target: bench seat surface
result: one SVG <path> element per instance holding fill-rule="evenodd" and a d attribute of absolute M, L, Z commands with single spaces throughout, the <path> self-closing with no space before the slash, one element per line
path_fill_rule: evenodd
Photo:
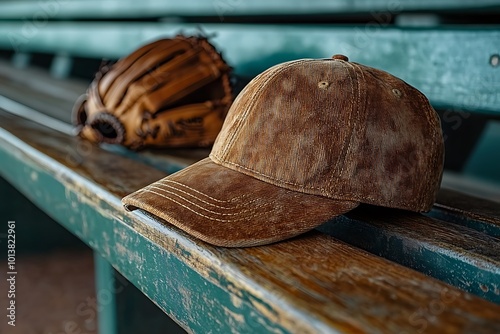
<path fill-rule="evenodd" d="M 96 250 L 170 316 L 194 333 L 214 326 L 228 331 L 245 332 L 273 331 L 278 332 L 328 332 L 343 331 L 396 332 L 445 328 L 455 332 L 473 328 L 476 332 L 494 333 L 500 330 L 498 319 L 500 307 L 475 296 L 417 272 L 359 249 L 325 233 L 314 231 L 298 238 L 268 246 L 242 249 L 228 249 L 213 247 L 190 237 L 166 222 L 143 213 L 126 213 L 119 202 L 121 197 L 166 175 L 164 172 L 128 157 L 87 144 L 77 139 L 1 111 L 0 116 L 0 158 L 4 163 L 2 175 L 68 229 Z M 432 225 L 435 239 L 448 235 L 444 242 L 457 245 L 464 258 L 480 258 L 494 273 L 498 274 L 498 260 L 495 254 L 488 254 L 486 243 L 498 250 L 498 240 L 489 240 L 474 249 L 462 238 L 450 232 L 446 224 L 431 224 L 435 219 L 410 217 L 394 218 L 399 231 L 398 219 L 407 220 L 409 226 L 425 223 Z M 357 211 L 345 219 L 364 220 L 394 234 L 394 224 L 381 224 Z M 410 219 L 418 220 L 411 225 Z"/>

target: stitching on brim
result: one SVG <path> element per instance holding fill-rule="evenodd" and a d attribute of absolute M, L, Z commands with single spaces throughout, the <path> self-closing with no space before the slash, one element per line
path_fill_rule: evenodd
<path fill-rule="evenodd" d="M 215 154 L 211 152 L 210 156 L 214 156 L 221 164 L 227 164 L 236 166 L 240 168 L 262 176 L 267 179 L 292 185 L 296 186 L 301 188 L 308 189 L 318 190 L 326 192 L 325 188 L 306 186 L 290 182 L 279 180 L 259 172 L 247 167 L 240 165 L 236 163 L 227 161 L 223 161 Z M 355 195 L 351 193 L 344 194 L 342 198 L 336 197 L 328 197 L 324 195 L 318 194 L 300 193 L 309 196 L 321 196 L 327 199 L 337 201 L 345 201 L 363 203 L 370 203 L 366 200 L 373 202 L 379 198 L 372 196 L 366 196 L 362 198 Z M 277 185 L 270 183 L 274 186 L 291 191 L 300 192 L 299 190 L 293 190 L 285 188 L 279 185 Z M 405 209 L 405 206 L 398 206 L 398 208 Z M 390 202 L 391 205 L 395 202 Z M 404 202 L 403 205 L 408 203 Z M 262 180 L 260 181 L 267 182 Z"/>
<path fill-rule="evenodd" d="M 171 195 L 176 196 L 189 203 L 203 210 L 216 215 L 227 216 L 234 216 L 242 214 L 253 210 L 254 209 L 260 208 L 266 205 L 268 203 L 261 204 L 238 212 L 232 213 L 223 213 L 215 211 L 210 210 L 190 200 L 183 196 L 162 188 L 154 186 L 150 186 L 150 188 L 154 188 L 162 191 L 166 193 Z M 146 191 L 149 191 L 154 192 L 149 189 L 146 189 Z M 229 208 L 225 208 L 223 209 L 227 209 Z"/>
<path fill-rule="evenodd" d="M 258 199 L 254 199 L 250 201 L 227 207 L 222 206 L 211 203 L 199 198 L 194 195 L 180 189 L 176 187 L 159 183 L 159 181 L 155 184 L 164 186 L 170 188 L 186 195 L 190 196 L 199 201 L 205 204 L 218 208 L 226 210 L 234 209 L 249 205 L 250 204 L 255 202 L 259 200 Z M 156 188 L 170 193 L 169 191 L 160 187 L 158 187 L 153 184 L 147 187 L 150 188 Z M 210 196 L 206 195 L 204 195 L 208 197 Z"/>
<path fill-rule="evenodd" d="M 144 189 L 145 192 L 148 192 L 169 200 L 194 213 L 195 214 L 208 219 L 211 220 L 222 222 L 232 222 L 246 220 L 274 211 L 274 209 L 255 213 L 241 218 L 231 219 L 223 219 L 211 217 L 198 212 L 174 199 L 154 191 L 148 189 Z M 178 196 L 189 203 L 195 204 L 185 199 L 182 196 Z"/>
<path fill-rule="evenodd" d="M 195 192 L 196 193 L 206 197 L 216 202 L 221 203 L 229 203 L 244 199 L 250 196 L 246 195 L 242 195 L 237 197 L 232 198 L 229 200 L 221 200 L 210 196 L 198 190 L 186 185 L 179 182 L 167 179 L 163 179 L 158 181 L 155 183 L 160 183 L 164 185 L 166 185 L 161 182 L 166 182 L 173 183 L 177 185 L 182 186 L 186 188 Z"/>

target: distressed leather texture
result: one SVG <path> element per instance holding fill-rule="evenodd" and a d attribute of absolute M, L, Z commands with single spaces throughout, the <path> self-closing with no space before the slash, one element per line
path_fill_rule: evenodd
<path fill-rule="evenodd" d="M 206 38 L 198 37 L 185 37 L 179 35 L 172 39 L 162 39 L 146 45 L 140 48 L 111 66 L 102 67 L 89 87 L 86 94 L 76 102 L 73 112 L 73 120 L 81 136 L 94 142 L 102 143 L 120 144 L 135 150 L 147 147 L 204 147 L 212 145 L 221 128 L 228 109 L 232 101 L 230 81 L 230 68 Z"/>
<path fill-rule="evenodd" d="M 279 187 L 271 186 L 267 183 L 213 163 L 207 158 L 171 176 L 154 183 L 124 198 L 123 202 L 129 211 L 140 208 L 162 218 L 198 238 L 216 245 L 233 247 L 261 245 L 288 238 L 310 230 L 328 220 L 334 215 L 346 212 L 357 206 L 358 203 L 347 201 L 334 201 L 319 196 L 301 194 Z"/>
<path fill-rule="evenodd" d="M 423 94 L 403 81 L 386 72 L 348 61 L 347 57 L 338 55 L 330 59 L 305 59 L 280 64 L 265 71 L 250 82 L 238 96 L 229 111 L 225 122 L 208 158 L 182 171 L 152 184 L 124 198 L 122 202 L 129 211 L 138 208 L 151 212 L 204 241 L 221 246 L 234 247 L 262 245 L 296 236 L 354 208 L 361 203 L 420 212 L 428 211 L 434 202 L 441 181 L 444 158 L 444 146 L 439 117 Z"/>

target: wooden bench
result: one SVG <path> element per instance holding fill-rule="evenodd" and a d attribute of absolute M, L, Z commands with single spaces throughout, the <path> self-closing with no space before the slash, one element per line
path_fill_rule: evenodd
<path fill-rule="evenodd" d="M 95 251 L 97 297 L 100 301 L 99 331 L 106 334 L 135 332 L 127 325 L 143 301 L 132 300 L 119 290 L 122 275 L 184 329 L 197 333 L 224 333 L 451 332 L 500 333 L 500 212 L 499 205 L 500 159 L 494 150 L 500 141 L 498 137 L 500 26 L 470 28 L 472 23 L 491 22 L 500 9 L 500 1 L 401 1 L 397 7 L 390 1 L 333 2 L 320 0 L 310 5 L 297 1 L 260 1 L 249 3 L 238 1 L 191 1 L 174 5 L 162 1 L 132 2 L 61 0 L 41 2 L 28 1 L 0 3 L 1 46 L 7 59 L 0 64 L 0 175 L 43 210 Z M 441 113 L 450 162 L 437 203 L 427 215 L 363 206 L 303 236 L 269 246 L 239 249 L 213 247 L 193 238 L 164 221 L 143 212 L 126 213 L 119 202 L 123 196 L 208 155 L 209 150 L 171 150 L 134 153 L 118 147 L 92 145 L 73 136 L 68 115 L 75 99 L 84 91 L 101 58 L 118 58 L 146 41 L 181 31 L 194 32 L 199 22 L 203 28 L 233 66 L 241 83 L 277 62 L 306 57 L 328 57 L 335 53 L 345 53 L 353 60 L 387 70 L 421 89 Z M 150 333 L 166 331 L 160 322 L 143 322 L 143 331 Z M 123 304 L 138 305 L 125 313 L 121 311 Z M 49 65 L 47 69 L 36 68 L 36 64 Z M 491 200 L 470 196 L 477 193 Z M 463 13 L 474 13 L 465 19 Z"/>

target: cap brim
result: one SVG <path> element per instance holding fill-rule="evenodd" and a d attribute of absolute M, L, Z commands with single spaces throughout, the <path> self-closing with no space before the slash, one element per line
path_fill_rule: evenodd
<path fill-rule="evenodd" d="M 360 203 L 349 201 L 339 201 L 320 196 L 306 194 L 285 189 L 268 183 L 219 165 L 207 158 L 176 173 L 151 184 L 123 198 L 122 202 L 127 210 L 142 209 L 161 218 L 192 235 L 211 244 L 228 247 L 239 247 L 263 245 L 289 238 L 313 229 L 332 218 L 355 208 Z"/>

